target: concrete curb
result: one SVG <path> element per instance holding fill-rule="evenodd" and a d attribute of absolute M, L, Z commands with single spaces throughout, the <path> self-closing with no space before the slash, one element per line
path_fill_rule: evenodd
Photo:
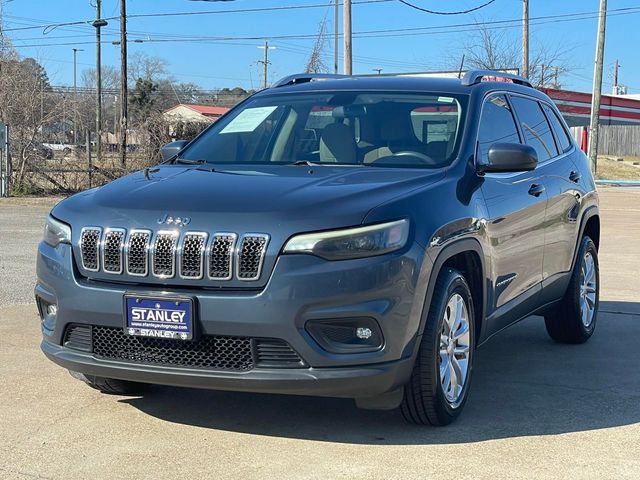
<path fill-rule="evenodd" d="M 636 186 L 640 187 L 640 180 L 595 180 L 595 183 L 599 185 L 604 185 L 625 186 Z"/>

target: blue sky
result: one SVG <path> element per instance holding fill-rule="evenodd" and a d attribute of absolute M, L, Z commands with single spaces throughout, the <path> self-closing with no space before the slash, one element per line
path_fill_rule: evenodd
<path fill-rule="evenodd" d="M 173 76 L 179 81 L 194 82 L 208 89 L 227 86 L 259 87 L 261 76 L 259 38 L 269 38 L 276 49 L 270 52 L 271 79 L 303 70 L 314 39 L 273 38 L 284 35 L 313 35 L 326 15 L 329 20 L 328 29 L 333 32 L 333 10 L 329 6 L 330 0 L 240 0 L 221 2 L 178 0 L 128 0 L 128 14 L 216 11 L 302 5 L 328 5 L 315 8 L 249 13 L 204 14 L 180 16 L 129 18 L 130 40 L 141 39 L 144 43 L 129 43 L 129 52 L 141 51 L 165 59 Z M 95 66 L 94 28 L 88 25 L 60 27 L 45 34 L 42 28 L 11 30 L 24 27 L 95 19 L 95 11 L 88 0 L 2 0 L 6 32 L 22 55 L 37 58 L 45 66 L 54 85 L 72 85 L 72 48 L 84 48 L 78 55 L 78 71 Z M 354 39 L 354 73 L 371 73 L 373 68 L 382 68 L 385 73 L 442 69 L 458 63 L 461 53 L 461 45 L 469 39 L 469 28 L 457 27 L 443 31 L 412 31 L 411 35 L 391 36 L 371 35 Z M 589 18 L 559 22 L 555 19 L 534 20 L 538 17 L 594 12 L 598 9 L 598 0 L 530 0 L 532 50 L 543 44 L 549 48 L 561 47 L 567 51 L 572 71 L 560 79 L 565 88 L 588 92 L 591 88 L 597 19 Z M 353 9 L 353 29 L 355 33 L 376 30 L 434 27 L 471 23 L 478 20 L 490 21 L 513 20 L 521 17 L 521 0 L 496 0 L 493 4 L 469 15 L 441 16 L 418 12 L 396 1 L 355 5 Z M 640 0 L 610 0 L 605 57 L 604 92 L 610 92 L 614 60 L 620 60 L 620 83 L 628 85 L 630 93 L 640 93 L 640 63 L 637 51 L 640 40 Z M 416 4 L 427 8 L 449 11 L 475 7 L 487 0 L 411 0 Z M 118 67 L 119 63 L 119 47 L 107 43 L 103 48 L 103 63 Z M 120 0 L 103 0 L 103 17 L 118 16 Z M 118 20 L 112 20 L 102 34 L 107 41 L 117 40 Z M 517 26 L 505 30 L 510 40 L 519 45 L 521 29 Z M 201 40 L 196 37 L 256 37 L 225 41 Z M 332 40 L 327 46 L 326 63 L 332 67 Z M 615 14 L 614 10 L 637 7 L 636 13 Z"/>

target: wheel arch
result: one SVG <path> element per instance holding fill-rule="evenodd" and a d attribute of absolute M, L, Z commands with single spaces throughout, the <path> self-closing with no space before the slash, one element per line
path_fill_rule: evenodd
<path fill-rule="evenodd" d="M 456 241 L 442 248 L 438 253 L 431 270 L 422 313 L 419 334 L 423 334 L 429 310 L 433 300 L 433 295 L 437 278 L 444 268 L 451 268 L 461 272 L 467 281 L 472 294 L 474 314 L 475 337 L 476 343 L 479 339 L 484 326 L 484 319 L 486 315 L 487 289 L 485 259 L 481 244 L 477 240 L 468 238 Z"/>
<path fill-rule="evenodd" d="M 582 238 L 587 235 L 591 238 L 595 245 L 597 250 L 599 251 L 601 226 L 598 207 L 594 205 L 587 209 L 583 215 L 581 220 L 581 224 L 579 234 L 576 240 L 573 256 L 572 269 L 574 268 Z"/>

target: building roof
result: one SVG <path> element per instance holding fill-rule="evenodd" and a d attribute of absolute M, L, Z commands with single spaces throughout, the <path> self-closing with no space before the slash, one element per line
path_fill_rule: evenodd
<path fill-rule="evenodd" d="M 179 107 L 185 107 L 197 112 L 205 116 L 213 116 L 217 117 L 223 115 L 230 109 L 226 107 L 220 107 L 207 105 L 187 104 L 178 104 L 165 111 L 166 114 Z"/>

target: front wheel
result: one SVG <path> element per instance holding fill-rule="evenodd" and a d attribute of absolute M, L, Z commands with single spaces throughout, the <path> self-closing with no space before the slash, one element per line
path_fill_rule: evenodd
<path fill-rule="evenodd" d="M 595 243 L 586 235 L 581 241 L 578 254 L 567 291 L 560 305 L 552 311 L 545 315 L 545 324 L 548 333 L 553 340 L 560 343 L 578 344 L 586 342 L 592 335 L 595 329 L 599 304 L 599 271 L 598 254 Z"/>
<path fill-rule="evenodd" d="M 401 405 L 401 412 L 407 421 L 418 424 L 440 426 L 452 423 L 461 412 L 468 396 L 472 366 L 474 345 L 474 312 L 471 292 L 463 275 L 454 269 L 445 269 L 438 276 L 417 359 L 410 380 L 405 387 L 404 399 Z"/>

